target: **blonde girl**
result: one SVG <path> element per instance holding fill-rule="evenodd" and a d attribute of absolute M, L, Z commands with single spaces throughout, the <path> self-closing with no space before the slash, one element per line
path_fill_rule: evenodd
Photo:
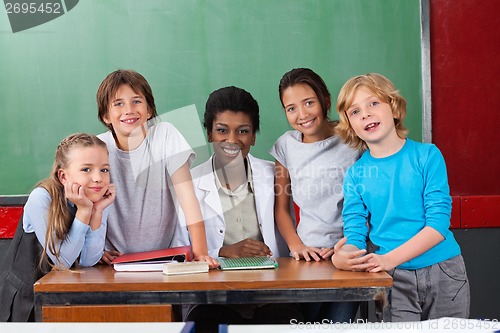
<path fill-rule="evenodd" d="M 1 269 L 0 276 L 2 283 L 0 290 L 0 321 L 33 321 L 33 283 L 47 272 L 50 268 L 67 269 L 76 264 L 83 266 L 92 266 L 98 263 L 103 254 L 108 206 L 115 200 L 115 187 L 110 183 L 108 153 L 105 143 L 93 135 L 78 133 L 67 137 L 58 145 L 51 173 L 47 179 L 41 181 L 30 194 L 24 208 L 24 212 Z"/>

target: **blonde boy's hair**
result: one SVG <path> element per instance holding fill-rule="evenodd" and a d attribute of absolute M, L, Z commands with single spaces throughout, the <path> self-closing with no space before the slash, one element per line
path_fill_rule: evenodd
<path fill-rule="evenodd" d="M 358 89 L 363 88 L 367 89 L 383 102 L 389 104 L 392 110 L 397 134 L 400 138 L 406 138 L 408 131 L 404 124 L 404 120 L 406 115 L 406 100 L 399 92 L 391 81 L 382 75 L 375 73 L 368 73 L 370 74 L 361 75 L 351 78 L 344 84 L 339 93 L 336 108 L 340 119 L 339 124 L 336 128 L 337 134 L 349 145 L 355 149 L 367 149 L 366 143 L 357 136 L 351 126 L 348 118 L 346 112 L 352 105 L 355 93 Z"/>

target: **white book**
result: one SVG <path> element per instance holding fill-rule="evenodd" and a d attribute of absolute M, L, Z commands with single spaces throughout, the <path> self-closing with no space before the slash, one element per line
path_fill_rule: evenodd
<path fill-rule="evenodd" d="M 167 275 L 187 274 L 198 273 L 205 273 L 209 271 L 209 266 L 207 262 L 192 261 L 191 262 L 168 263 L 163 265 L 163 273 Z"/>
<path fill-rule="evenodd" d="M 121 263 L 114 263 L 113 266 L 116 271 L 127 271 L 140 272 L 155 271 L 162 272 L 165 264 L 177 263 L 177 260 L 152 260 L 150 261 L 127 262 Z"/>

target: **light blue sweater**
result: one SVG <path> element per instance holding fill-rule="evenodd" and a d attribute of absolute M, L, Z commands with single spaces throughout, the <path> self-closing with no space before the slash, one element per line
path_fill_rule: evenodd
<path fill-rule="evenodd" d="M 407 139 L 405 144 L 399 152 L 384 158 L 373 158 L 368 150 L 347 172 L 344 184 L 344 206 L 343 211 L 344 233 L 349 243 L 365 250 L 368 237 L 377 248 L 375 254 L 385 254 L 406 242 L 426 226 L 432 227 L 443 236 L 444 240 L 423 254 L 397 267 L 412 270 L 422 268 L 444 261 L 461 253 L 459 246 L 450 230 L 451 201 L 444 158 L 436 146 L 432 144 L 423 144 Z"/>
<path fill-rule="evenodd" d="M 108 212 L 109 206 L 103 210 L 101 224 L 99 228 L 93 231 L 89 225 L 85 224 L 75 217 L 65 239 L 59 242 L 60 255 L 59 259 L 64 267 L 70 268 L 79 257 L 79 264 L 84 267 L 96 265 L 103 255 Z M 35 232 L 36 236 L 43 248 L 48 224 L 48 213 L 50 205 L 52 199 L 47 190 L 41 187 L 37 187 L 31 192 L 27 201 L 24 207 L 23 222 L 23 230 L 28 233 Z M 48 250 L 47 254 L 55 265 L 60 266 L 56 257 Z M 76 206 L 69 201 L 69 208 L 72 212 L 73 217 L 76 213 Z"/>

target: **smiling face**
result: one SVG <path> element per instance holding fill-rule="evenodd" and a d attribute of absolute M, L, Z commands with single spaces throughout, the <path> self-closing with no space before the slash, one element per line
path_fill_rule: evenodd
<path fill-rule="evenodd" d="M 282 102 L 288 121 L 292 127 L 303 134 L 303 142 L 313 142 L 323 140 L 331 135 L 330 127 L 328 121 L 325 116 L 325 112 L 322 108 L 314 91 L 308 84 L 296 84 L 285 89 L 282 93 Z"/>
<path fill-rule="evenodd" d="M 351 106 L 347 109 L 346 114 L 353 130 L 360 139 L 366 142 L 371 149 L 373 145 L 390 145 L 401 140 L 398 136 L 396 130 L 393 113 L 390 105 L 382 101 L 370 91 L 363 87 L 361 87 L 356 90 Z"/>
<path fill-rule="evenodd" d="M 251 148 L 255 143 L 255 139 L 256 135 L 253 130 L 252 120 L 250 116 L 242 112 L 236 112 L 228 110 L 218 113 L 215 117 L 212 126 L 211 131 L 208 132 L 208 141 L 213 143 L 214 150 L 217 160 L 225 165 L 236 159 L 239 156 L 244 159 L 248 154 Z"/>
<path fill-rule="evenodd" d="M 144 136 L 143 130 L 143 126 L 152 115 L 145 98 L 142 94 L 135 92 L 128 84 L 122 84 L 118 89 L 108 108 L 108 112 L 103 118 L 107 125 L 111 125 L 118 141 L 118 145 L 121 149 L 128 150 L 129 144 L 129 139 L 134 139 L 134 137 L 138 137 L 141 142 Z"/>
<path fill-rule="evenodd" d="M 83 187 L 85 195 L 93 202 L 99 201 L 107 191 L 110 183 L 108 153 L 106 148 L 98 145 L 87 147 L 76 147 L 72 148 L 67 157 L 69 164 L 65 167 L 58 170 L 58 178 L 63 185 L 68 182 L 75 183 Z"/>

